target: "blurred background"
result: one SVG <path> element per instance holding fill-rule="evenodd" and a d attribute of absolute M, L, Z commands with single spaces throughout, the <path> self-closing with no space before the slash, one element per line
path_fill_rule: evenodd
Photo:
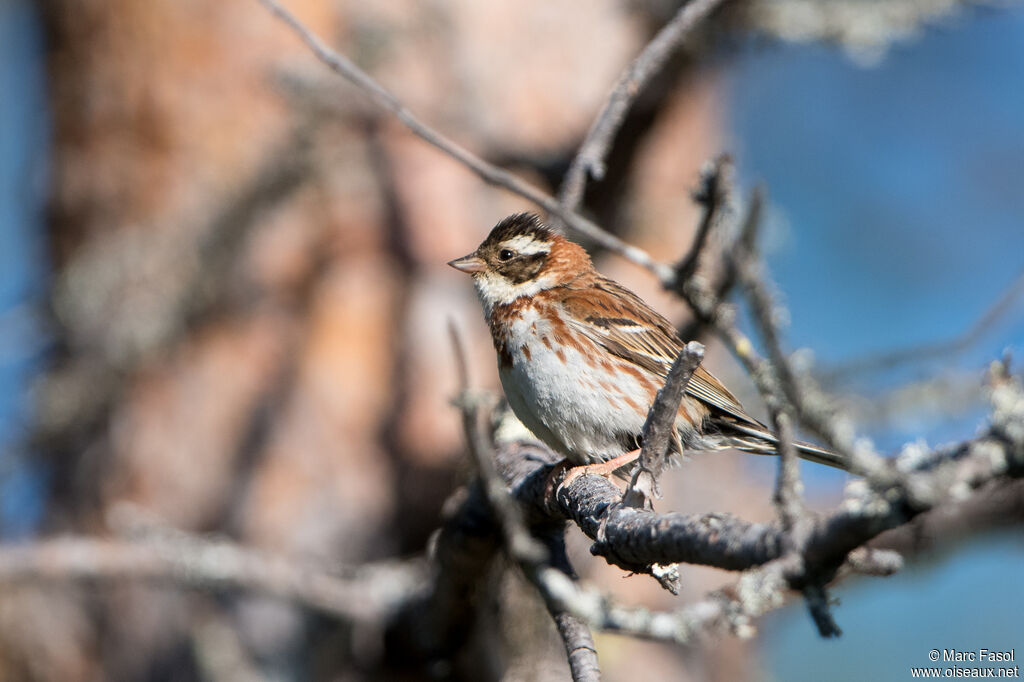
<path fill-rule="evenodd" d="M 531 206 L 489 186 L 417 139 L 328 71 L 255 1 L 0 0 L 0 413 L 0 533 L 7 544 L 68 532 L 108 536 L 111 514 L 127 511 L 330 567 L 422 553 L 446 500 L 468 477 L 457 414 L 448 403 L 456 388 L 446 321 L 452 318 L 467 338 L 474 384 L 497 388 L 493 351 L 468 280 L 443 263 L 472 249 L 500 217 Z M 789 344 L 839 398 L 862 432 L 887 453 L 918 439 L 932 445 L 970 437 L 984 420 L 983 372 L 989 362 L 1024 343 L 1024 7 L 915 0 L 761 0 L 719 12 L 641 95 L 614 144 L 605 180 L 590 185 L 584 207 L 600 224 L 669 261 L 686 251 L 698 217 L 690 196 L 702 163 L 724 151 L 733 155 L 743 189 L 762 183 L 771 202 L 762 245 L 790 315 Z M 291 0 L 288 7 L 434 125 L 484 157 L 553 191 L 619 72 L 678 7 L 664 0 L 374 2 Z M 893 578 L 849 580 L 836 590 L 842 639 L 821 641 L 800 602 L 763 620 L 759 639 L 681 648 L 598 634 L 599 657 L 607 680 L 905 679 L 933 648 L 1023 648 L 1024 490 L 1019 486 L 964 506 L 964 524 L 921 524 L 887 540 L 910 554 L 907 571 Z M 0 680 L 377 679 L 398 675 L 380 662 L 380 636 L 259 595 L 213 595 L 129 584 L 4 587 L 0 607 Z M 724 452 L 695 459 L 667 475 L 663 510 L 732 512 L 752 520 L 771 519 L 772 461 Z M 502 649 L 491 652 L 507 680 L 567 679 L 563 651 L 546 615 L 520 577 L 496 577 Z M 647 577 L 628 578 L 589 555 L 586 539 L 574 531 L 569 549 L 582 577 L 632 602 L 671 609 L 735 578 L 713 569 L 686 567 L 682 596 L 672 599 Z M 681 323 L 687 312 L 639 268 L 595 251 L 598 267 Z M 708 364 L 756 413 L 757 395 L 728 354 L 711 343 Z M 838 500 L 845 476 L 804 465 L 808 500 L 822 510 Z M 474 680 L 473 670 L 455 665 L 448 675 Z"/>

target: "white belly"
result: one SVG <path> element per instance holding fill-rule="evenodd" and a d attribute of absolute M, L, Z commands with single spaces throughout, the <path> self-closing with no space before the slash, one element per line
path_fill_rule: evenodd
<path fill-rule="evenodd" d="M 582 352 L 568 345 L 556 345 L 550 330 L 534 310 L 526 310 L 521 319 L 514 322 L 506 343 L 512 358 L 512 367 L 499 367 L 499 375 L 508 400 L 517 417 L 540 439 L 575 463 L 587 463 L 609 459 L 633 449 L 626 446 L 630 436 L 641 433 L 651 398 L 650 388 L 631 375 L 621 373 L 611 376 Z M 641 412 L 626 403 L 624 397 L 641 408 Z M 584 348 L 598 349 L 587 343 Z"/>

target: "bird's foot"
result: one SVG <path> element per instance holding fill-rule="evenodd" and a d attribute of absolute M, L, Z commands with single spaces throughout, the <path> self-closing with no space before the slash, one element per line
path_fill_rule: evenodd
<path fill-rule="evenodd" d="M 544 497 L 545 505 L 553 508 L 555 496 L 557 491 L 560 486 L 559 481 L 567 471 L 571 471 L 572 467 L 571 463 L 566 459 L 561 459 L 551 470 L 546 477 Z"/>
<path fill-rule="evenodd" d="M 608 477 L 619 469 L 632 463 L 640 456 L 641 450 L 637 449 L 609 460 L 593 464 L 573 467 L 569 468 L 566 464 L 567 471 L 558 488 L 567 486 L 580 476 L 587 474 L 603 476 Z"/>

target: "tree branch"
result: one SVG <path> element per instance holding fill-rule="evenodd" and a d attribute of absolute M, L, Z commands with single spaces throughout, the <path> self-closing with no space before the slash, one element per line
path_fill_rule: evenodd
<path fill-rule="evenodd" d="M 1013 309 L 1013 304 L 1024 295 L 1024 271 L 1021 271 L 999 295 L 967 329 L 955 337 L 937 342 L 918 345 L 854 359 L 820 372 L 819 376 L 825 381 L 833 382 L 842 381 L 865 374 L 888 370 L 910 364 L 914 365 L 959 354 L 973 346 Z"/>
<path fill-rule="evenodd" d="M 577 210 L 583 197 L 588 173 L 599 181 L 605 174 L 604 160 L 613 140 L 634 100 L 693 29 L 725 0 L 685 0 L 675 15 L 656 35 L 620 76 L 573 159 L 564 179 L 559 198 L 562 205 L 568 210 Z"/>
<path fill-rule="evenodd" d="M 210 540 L 180 532 L 163 535 L 159 540 L 137 542 L 69 536 L 26 544 L 0 546 L 0 583 L 95 581 L 116 584 L 128 579 L 209 590 L 250 590 L 292 601 L 342 619 L 360 621 L 385 619 L 405 603 L 420 587 L 425 576 L 425 565 L 421 562 L 392 562 L 367 565 L 337 573 L 311 566 L 309 562 L 267 554 L 226 541 Z"/>
<path fill-rule="evenodd" d="M 333 50 L 276 0 L 259 0 L 273 15 L 290 27 L 323 63 L 367 94 L 375 104 L 392 114 L 414 134 L 472 171 L 486 183 L 503 188 L 536 204 L 561 220 L 572 229 L 632 262 L 651 271 L 661 281 L 669 281 L 672 276 L 671 268 L 655 260 L 643 249 L 630 245 L 604 230 L 591 221 L 564 207 L 559 201 L 509 172 L 485 161 L 421 121 L 395 96 L 343 55 Z"/>
<path fill-rule="evenodd" d="M 564 611 L 598 628 L 652 638 L 686 642 L 705 632 L 730 632 L 742 636 L 752 633 L 752 619 L 780 605 L 788 589 L 816 590 L 834 577 L 840 566 L 883 573 L 899 567 L 892 557 L 857 549 L 873 537 L 989 482 L 1024 477 L 1024 394 L 1018 381 L 996 368 L 993 376 L 991 425 L 980 437 L 951 448 L 904 455 L 893 466 L 905 472 L 905 485 L 876 491 L 866 484 L 854 485 L 837 511 L 815 518 L 791 554 L 784 552 L 785 531 L 779 524 L 754 524 L 723 515 L 658 514 L 647 510 L 617 506 L 618 490 L 605 479 L 583 475 L 560 489 L 555 500 L 546 499 L 545 477 L 560 457 L 539 444 L 518 442 L 496 448 L 496 469 L 522 507 L 522 519 L 532 527 L 557 528 L 566 518 L 574 521 L 594 539 L 601 527 L 604 535 L 594 552 L 629 570 L 653 563 L 697 562 L 733 570 L 748 569 L 734 585 L 678 612 L 662 613 L 624 606 L 590 590 L 578 588 L 563 570 L 539 563 L 530 569 L 557 616 Z M 345 578 L 232 545 L 177 534 L 142 543 L 70 538 L 0 549 L 1 582 L 142 579 L 209 589 L 251 589 L 296 601 L 342 618 L 377 620 L 390 614 L 400 633 L 433 641 L 435 653 L 456 646 L 467 622 L 474 594 L 499 545 L 491 502 L 479 486 L 472 488 L 446 522 L 434 548 L 432 578 L 425 582 L 421 564 L 364 566 Z M 576 636 L 566 638 L 567 650 L 582 652 Z"/>
<path fill-rule="evenodd" d="M 623 503 L 628 506 L 639 507 L 649 506 L 650 500 L 661 498 L 657 482 L 668 456 L 671 443 L 675 441 L 681 454 L 682 446 L 678 441 L 675 424 L 681 401 L 692 375 L 704 357 L 704 346 L 697 342 L 689 342 L 682 349 L 671 367 L 665 384 L 658 392 L 648 414 L 642 433 L 642 449 L 638 464 L 623 497 Z"/>
<path fill-rule="evenodd" d="M 851 492 L 836 510 L 823 516 L 809 516 L 807 530 L 790 538 L 780 524 L 754 524 L 724 515 L 657 514 L 652 511 L 618 506 L 616 486 L 598 477 L 581 476 L 559 490 L 555 500 L 546 499 L 544 481 L 557 456 L 538 444 L 514 443 L 498 448 L 498 466 L 529 518 L 562 517 L 571 519 L 596 542 L 592 552 L 627 570 L 641 570 L 653 563 L 699 563 L 732 570 L 755 569 L 744 574 L 732 592 L 715 593 L 698 606 L 671 615 L 672 628 L 663 631 L 651 624 L 660 622 L 657 614 L 625 616 L 616 605 L 593 612 L 592 594 L 574 607 L 596 627 L 632 632 L 641 636 L 674 639 L 693 636 L 695 629 L 725 629 L 739 633 L 754 617 L 779 605 L 787 588 L 809 592 L 809 606 L 824 635 L 838 632 L 827 613 L 827 599 L 822 589 L 846 562 L 848 569 L 887 574 L 901 565 L 897 557 L 857 549 L 876 536 L 940 505 L 963 498 L 970 491 L 991 481 L 1024 476 L 1024 395 L 1017 380 L 1004 379 L 993 388 L 994 413 L 991 428 L 975 440 L 924 457 L 914 454 L 897 459 L 893 467 L 908 471 L 908 484 L 875 491 L 865 484 L 851 487 Z M 745 590 L 756 585 L 761 592 L 755 596 Z M 694 612 L 705 614 L 694 622 Z M 786 552 L 787 541 L 795 545 Z"/>
<path fill-rule="evenodd" d="M 532 535 L 523 520 L 520 508 L 513 499 L 495 466 L 493 444 L 482 427 L 479 410 L 484 401 L 470 392 L 468 368 L 461 339 L 454 324 L 450 322 L 449 330 L 456 355 L 461 389 L 457 402 L 462 414 L 464 432 L 472 459 L 489 508 L 504 539 L 504 545 L 511 558 L 518 563 L 524 574 L 537 588 L 563 640 L 574 682 L 599 682 L 600 676 L 595 647 L 588 626 L 576 618 L 553 594 L 550 574 L 545 570 L 550 565 L 569 578 L 576 578 L 564 548 L 564 522 L 536 524 Z M 546 547 L 542 546 L 534 534 L 540 534 Z"/>

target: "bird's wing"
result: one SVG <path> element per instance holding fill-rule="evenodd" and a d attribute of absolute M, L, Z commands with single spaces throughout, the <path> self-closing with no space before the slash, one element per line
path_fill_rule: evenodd
<path fill-rule="evenodd" d="M 664 379 L 681 350 L 683 345 L 671 324 L 666 319 L 643 302 L 636 294 L 608 279 L 598 278 L 586 287 L 567 289 L 560 302 L 569 319 L 571 327 L 611 353 Z M 747 415 L 737 399 L 712 375 L 699 365 L 687 385 L 687 392 L 711 406 L 745 422 L 759 424 Z"/>

